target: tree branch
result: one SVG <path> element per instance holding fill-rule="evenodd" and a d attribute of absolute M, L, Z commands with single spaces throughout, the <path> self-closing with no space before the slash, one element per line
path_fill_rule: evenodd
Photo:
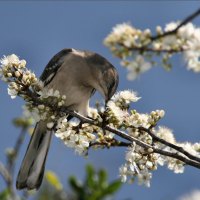
<path fill-rule="evenodd" d="M 163 53 L 177 53 L 185 51 L 186 51 L 188 50 L 183 48 L 177 49 L 164 49 L 166 48 L 160 49 L 155 49 L 151 47 L 148 47 L 148 45 L 152 42 L 151 40 L 148 44 L 140 47 L 135 46 L 131 47 L 127 47 L 124 43 L 120 42 L 118 42 L 118 45 L 122 46 L 128 50 L 143 52 L 145 51 L 146 52 Z"/>
<path fill-rule="evenodd" d="M 8 158 L 8 162 L 7 166 L 9 173 L 13 176 L 15 166 L 15 162 L 17 157 L 22 144 L 24 140 L 24 138 L 26 134 L 26 129 L 24 128 L 22 128 L 21 132 L 18 137 L 13 149 L 14 150 L 12 158 Z"/>
<path fill-rule="evenodd" d="M 177 53 L 185 51 L 187 51 L 188 50 L 181 47 L 178 49 L 156 49 L 149 47 L 151 43 L 161 38 L 171 35 L 176 34 L 180 28 L 186 24 L 191 21 L 199 15 L 200 15 L 200 9 L 198 9 L 198 10 L 186 18 L 173 30 L 165 32 L 159 35 L 152 36 L 148 39 L 151 40 L 146 44 L 140 47 L 135 46 L 129 47 L 128 47 L 124 44 L 120 42 L 116 43 L 119 45 L 124 47 L 129 50 L 144 52 L 144 51 L 148 52 L 163 53 Z"/>
<path fill-rule="evenodd" d="M 4 164 L 0 162 L 0 173 L 6 184 L 9 185 L 9 183 L 10 183 L 12 179 L 8 171 L 4 165 Z"/>
<path fill-rule="evenodd" d="M 101 146 L 109 148 L 112 147 L 126 147 L 131 146 L 132 143 L 122 142 L 124 141 L 119 141 L 115 140 L 115 142 L 110 142 L 112 143 L 106 142 L 94 142 L 89 145 L 89 147 Z"/>
<path fill-rule="evenodd" d="M 144 131 L 150 135 L 154 140 L 159 142 L 167 146 L 172 148 L 188 157 L 189 158 L 198 162 L 200 162 L 200 158 L 193 155 L 186 151 L 181 147 L 167 141 L 161 138 L 160 138 L 153 134 L 151 130 L 143 127 L 139 127 L 138 129 L 142 131 Z"/>
<path fill-rule="evenodd" d="M 36 96 L 35 96 L 33 92 L 28 89 L 27 93 L 34 103 L 34 105 L 38 105 L 41 104 L 45 105 L 49 107 L 55 112 L 60 114 L 64 113 L 68 115 L 70 115 L 77 118 L 82 122 L 80 123 L 86 123 L 97 126 L 111 132 L 128 141 L 132 144 L 133 142 L 147 150 L 150 149 L 155 153 L 174 158 L 179 160 L 187 164 L 200 169 L 200 165 L 199 158 L 195 157 L 187 152 L 182 148 L 167 142 L 165 142 L 165 145 L 173 148 L 178 152 L 169 152 L 158 148 L 143 142 L 136 138 L 131 136 L 124 132 L 114 128 L 107 125 L 103 127 L 96 121 L 92 119 L 85 117 L 82 115 L 65 107 L 57 107 L 47 102 L 43 102 Z M 149 129 L 142 128 L 140 126 L 140 130 L 144 129 L 142 130 L 146 132 L 149 134 Z M 180 153 L 184 154 L 184 156 L 179 154 Z M 163 142 L 162 140 L 159 141 Z"/>
<path fill-rule="evenodd" d="M 172 35 L 177 33 L 180 28 L 194 19 L 199 15 L 200 15 L 200 9 L 198 9 L 198 10 L 189 16 L 184 19 L 174 30 L 165 32 L 164 33 L 159 35 L 153 36 L 150 38 L 152 40 L 150 41 L 154 41 L 167 36 Z"/>
<path fill-rule="evenodd" d="M 166 151 L 153 146 L 145 143 L 131 136 L 124 132 L 114 128 L 107 125 L 104 128 L 104 129 L 113 133 L 114 133 L 122 138 L 127 140 L 131 142 L 131 144 L 134 142 L 145 149 L 152 149 L 154 153 L 158 153 L 159 154 L 177 159 L 187 164 L 197 168 L 200 169 L 200 162 L 195 161 L 187 158 L 187 157 L 180 155 L 179 152 L 182 153 L 184 151 L 180 152 L 178 149 L 176 153 Z M 98 126 L 98 127 L 102 128 L 101 126 L 97 124 L 94 120 L 87 118 L 74 111 L 71 111 L 66 108 L 63 108 L 59 111 L 61 112 L 65 112 L 66 114 L 70 114 L 70 115 L 79 119 L 82 123 L 86 123 Z M 143 130 L 147 130 L 149 129 L 145 129 Z M 189 154 L 188 151 L 187 153 Z"/>

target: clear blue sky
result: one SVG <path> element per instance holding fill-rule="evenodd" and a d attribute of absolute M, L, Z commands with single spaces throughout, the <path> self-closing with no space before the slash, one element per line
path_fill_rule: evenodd
<path fill-rule="evenodd" d="M 31 69 L 39 76 L 50 58 L 61 49 L 71 47 L 81 49 L 86 49 L 98 52 L 107 58 L 115 65 L 119 72 L 120 76 L 119 90 L 131 88 L 137 91 L 142 98 L 135 106 L 140 112 L 149 112 L 155 109 L 164 109 L 166 112 L 166 116 L 160 123 L 174 130 L 175 135 L 178 141 L 185 141 L 198 142 L 200 139 L 200 75 L 187 71 L 181 58 L 177 56 L 173 61 L 174 66 L 171 72 L 167 72 L 158 67 L 151 70 L 132 83 L 126 80 L 126 71 L 120 67 L 118 59 L 113 57 L 108 49 L 101 43 L 114 25 L 124 22 L 131 22 L 135 27 L 152 29 L 157 25 L 163 25 L 173 20 L 178 20 L 184 18 L 196 10 L 200 5 L 197 1 L 130 1 L 74 1 L 47 1 L 39 2 L 11 1 L 0 2 L 0 57 L 9 54 L 14 53 L 22 58 L 27 60 L 29 69 Z M 101 150 L 97 151 L 90 151 L 89 157 L 85 159 L 74 154 L 73 151 L 64 146 L 58 139 L 54 138 L 51 147 L 47 162 L 47 169 L 54 170 L 59 176 L 64 184 L 66 181 L 66 177 L 70 175 L 76 175 L 82 179 L 84 175 L 84 167 L 87 163 L 91 163 L 98 168 L 103 167 L 108 170 L 111 180 L 118 178 L 118 168 L 124 161 L 124 149 Z M 154 173 L 150 188 L 141 187 L 136 184 L 125 184 L 115 198 L 117 200 L 130 199 L 175 200 L 179 196 L 194 189 L 200 189 L 200 171 L 191 167 L 186 167 L 185 173 L 181 175 L 175 175 L 164 167 L 159 169 Z M 0 82 L 1 106 L 0 118 L 1 118 L 0 160 L 4 162 L 4 149 L 13 145 L 19 131 L 12 127 L 11 120 L 21 114 L 23 102 L 21 99 L 11 100 L 7 94 L 6 85 Z M 29 139 L 28 135 L 21 151 L 17 166 L 17 170 L 24 154 Z M 200 17 L 193 22 L 200 27 Z M 0 178 L 0 191 L 5 186 Z"/>

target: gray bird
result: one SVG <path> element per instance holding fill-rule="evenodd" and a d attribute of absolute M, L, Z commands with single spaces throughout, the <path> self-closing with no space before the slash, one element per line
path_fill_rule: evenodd
<path fill-rule="evenodd" d="M 88 114 L 89 102 L 92 95 L 98 90 L 103 97 L 106 103 L 111 98 L 116 91 L 118 84 L 118 74 L 114 66 L 103 57 L 97 53 L 72 49 L 64 49 L 58 53 L 49 61 L 40 78 L 46 88 L 51 89 L 58 90 L 61 95 L 66 95 L 65 105 L 68 109 L 76 111 L 85 116 Z M 47 123 L 44 121 L 39 121 L 36 125 L 28 146 L 17 177 L 16 185 L 17 189 L 22 189 L 26 188 L 29 190 L 34 189 L 38 189 L 41 185 L 44 173 L 46 159 L 49 148 L 53 130 L 47 129 Z M 68 116 L 69 121 L 73 116 Z"/>

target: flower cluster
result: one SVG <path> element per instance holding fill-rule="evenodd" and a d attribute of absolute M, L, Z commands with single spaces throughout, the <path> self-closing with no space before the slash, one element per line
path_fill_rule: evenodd
<path fill-rule="evenodd" d="M 162 166 L 165 165 L 171 170 L 175 173 L 183 173 L 184 169 L 185 163 L 177 159 L 169 157 L 164 156 L 153 152 L 153 148 L 145 149 L 139 146 L 134 143 L 131 147 L 128 147 L 125 157 L 126 163 L 122 165 L 119 169 L 119 171 L 122 182 L 133 181 L 137 178 L 139 184 L 143 184 L 148 187 L 150 187 L 150 181 L 152 177 L 152 172 L 158 168 L 158 165 Z M 180 143 L 176 142 L 173 134 L 171 130 L 165 127 L 159 127 L 153 130 L 153 134 L 166 141 L 184 148 L 188 152 L 195 156 L 200 157 L 199 148 L 199 143 L 192 144 L 187 142 L 188 143 Z M 133 136 L 147 144 L 154 144 L 154 147 L 171 152 L 178 153 L 175 150 L 163 144 L 158 141 L 153 141 L 151 137 L 146 133 L 137 131 L 137 135 L 135 131 Z"/>
<path fill-rule="evenodd" d="M 20 60 L 15 54 L 11 54 L 13 55 L 5 56 L 0 60 L 1 66 L 0 71 L 0 75 L 1 79 L 8 83 L 8 93 L 11 97 L 12 99 L 16 97 L 18 94 L 22 94 L 22 92 L 24 89 L 29 87 L 37 82 L 37 79 L 34 73 L 29 70 L 25 67 L 26 65 L 26 61 L 24 60 Z"/>
<path fill-rule="evenodd" d="M 163 37 L 158 37 L 163 34 L 163 33 L 175 30 L 180 23 L 178 22 L 172 22 L 167 24 L 163 30 L 160 26 L 156 26 L 156 31 L 158 38 L 156 40 L 152 35 L 151 30 L 147 29 L 143 31 L 125 23 L 116 25 L 113 29 L 111 33 L 105 38 L 104 43 L 107 47 L 109 47 L 113 54 L 121 59 L 122 66 L 126 67 L 128 71 L 127 79 L 133 80 L 143 73 L 147 71 L 152 68 L 158 61 L 154 59 L 161 58 L 161 62 L 166 69 L 171 69 L 171 64 L 169 60 L 172 55 L 176 53 L 183 52 L 184 59 L 187 64 L 187 68 L 196 72 L 200 72 L 200 28 L 196 28 L 192 23 L 188 23 L 180 27 L 177 32 L 173 34 L 167 35 Z"/>
<path fill-rule="evenodd" d="M 66 97 L 65 95 L 61 95 L 59 91 L 51 89 L 48 89 L 44 87 L 42 82 L 36 78 L 35 74 L 26 68 L 26 60 L 20 60 L 19 57 L 14 54 L 8 56 L 4 56 L 0 61 L 1 65 L 0 71 L 0 75 L 2 80 L 8 83 L 8 93 L 13 100 L 17 95 L 25 99 L 27 101 L 26 108 L 26 116 L 32 117 L 36 122 L 40 120 L 47 120 L 47 128 L 52 128 L 55 121 L 59 118 L 55 112 L 46 104 L 53 105 L 60 107 L 64 104 Z M 37 96 L 39 103 L 35 103 L 32 99 L 34 95 Z"/>
<path fill-rule="evenodd" d="M 72 122 L 67 122 L 66 118 L 62 119 L 64 120 L 61 120 L 57 127 L 57 130 L 55 134 L 56 136 L 57 137 L 64 141 L 65 145 L 66 145 L 71 148 L 74 148 L 77 153 L 81 155 L 87 153 L 87 151 L 91 142 L 95 141 L 96 137 L 93 133 L 96 132 L 96 127 L 88 124 L 83 124 L 82 123 L 81 128 L 79 123 L 74 121 Z"/>

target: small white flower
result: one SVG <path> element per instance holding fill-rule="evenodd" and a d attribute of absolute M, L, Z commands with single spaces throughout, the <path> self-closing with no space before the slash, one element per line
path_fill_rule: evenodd
<path fill-rule="evenodd" d="M 150 187 L 150 181 L 152 177 L 152 174 L 146 169 L 142 170 L 141 170 L 137 177 L 138 177 L 138 181 L 139 185 L 140 185 L 144 184 L 145 186 Z"/>
<path fill-rule="evenodd" d="M 21 67 L 25 67 L 26 65 L 26 60 L 20 60 L 20 65 Z"/>
<path fill-rule="evenodd" d="M 128 80 L 133 80 L 137 78 L 140 74 L 145 72 L 149 70 L 152 66 L 152 64 L 151 63 L 146 61 L 144 57 L 140 55 L 137 55 L 134 60 L 127 65 L 128 74 L 127 77 Z"/>
<path fill-rule="evenodd" d="M 123 24 L 117 24 L 113 29 L 113 34 L 121 36 L 121 35 L 130 31 L 131 33 L 133 29 L 131 25 L 126 23 L 121 23 Z"/>
<path fill-rule="evenodd" d="M 184 171 L 184 163 L 181 161 L 173 158 L 169 158 L 168 161 L 168 169 L 175 171 L 173 172 L 176 173 L 183 173 Z"/>
<path fill-rule="evenodd" d="M 161 156 L 163 155 L 158 154 L 154 154 L 155 157 L 156 155 L 156 159 L 155 159 L 157 164 L 160 164 L 158 165 L 163 166 L 165 163 L 166 162 L 165 157 Z"/>
<path fill-rule="evenodd" d="M 11 88 L 7 87 L 9 88 L 7 89 L 8 93 L 11 97 L 11 99 L 17 98 L 16 97 L 18 93 L 19 92 L 15 90 L 17 89 Z"/>
<path fill-rule="evenodd" d="M 181 38 L 185 40 L 189 40 L 194 37 L 194 34 L 196 30 L 195 26 L 191 23 L 187 23 L 187 24 L 183 26 L 178 30 L 178 34 Z"/>
<path fill-rule="evenodd" d="M 4 56 L 0 61 L 0 62 L 3 68 L 5 66 L 9 66 L 13 65 L 18 66 L 20 63 L 20 61 L 18 57 L 14 54 L 6 56 Z"/>
<path fill-rule="evenodd" d="M 120 122 L 124 121 L 127 114 L 126 111 L 121 110 L 118 106 L 116 106 L 115 102 L 111 101 L 110 100 L 107 104 L 107 105 L 111 110 L 114 115 L 119 121 Z"/>
<path fill-rule="evenodd" d="M 169 31 L 172 31 L 181 23 L 177 22 L 171 22 L 167 24 L 166 25 L 164 30 L 165 32 Z"/>
<path fill-rule="evenodd" d="M 74 143 L 78 142 L 79 139 L 78 134 L 71 134 L 70 137 L 70 141 L 72 141 Z"/>
<path fill-rule="evenodd" d="M 129 90 L 123 90 L 125 91 L 121 91 L 116 94 L 112 97 L 112 100 L 116 102 L 117 101 L 121 101 L 121 99 L 123 99 L 128 103 L 133 102 L 137 102 L 140 98 L 141 97 L 137 97 L 137 93 L 133 91 Z"/>
<path fill-rule="evenodd" d="M 184 142 L 186 143 L 177 143 L 178 146 L 180 146 L 185 150 L 191 154 L 198 157 L 199 156 L 199 152 L 197 150 L 196 152 L 195 145 L 196 147 L 195 143 L 194 145 L 188 142 Z"/>
<path fill-rule="evenodd" d="M 183 195 L 183 196 L 178 199 L 179 200 L 199 200 L 200 198 L 200 190 L 195 190 L 191 192 L 191 193 Z"/>
<path fill-rule="evenodd" d="M 169 129 L 169 128 L 161 126 L 159 126 L 157 130 L 156 129 L 155 133 L 158 137 L 167 141 L 168 142 L 173 143 L 177 142 L 175 140 L 175 138 L 173 134 L 172 130 Z"/>
<path fill-rule="evenodd" d="M 136 114 L 133 114 L 128 117 L 127 116 L 127 120 L 126 118 L 128 124 L 133 126 L 136 127 L 136 128 L 141 126 L 147 128 L 150 126 L 149 121 L 149 116 L 146 114 L 134 113 Z"/>
<path fill-rule="evenodd" d="M 119 169 L 119 174 L 121 178 L 121 181 L 125 183 L 127 180 L 128 168 L 126 164 L 124 165 L 122 165 Z"/>

